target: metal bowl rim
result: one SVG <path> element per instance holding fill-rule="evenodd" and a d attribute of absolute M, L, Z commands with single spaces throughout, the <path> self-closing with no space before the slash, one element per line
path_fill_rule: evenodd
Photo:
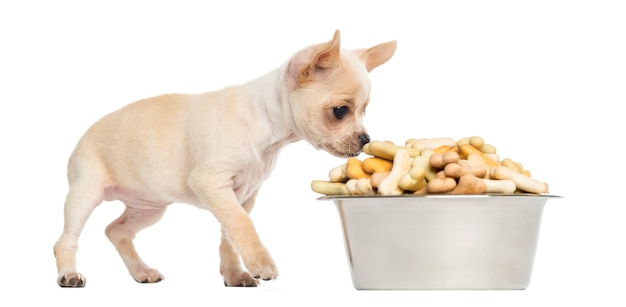
<path fill-rule="evenodd" d="M 562 196 L 547 194 L 533 194 L 529 193 L 505 194 L 487 193 L 489 194 L 462 195 L 440 194 L 436 194 L 414 195 L 410 194 L 394 195 L 369 195 L 365 196 L 357 195 L 332 195 L 319 197 L 317 200 L 331 200 L 354 199 L 388 199 L 392 198 L 399 199 L 424 198 L 435 199 L 463 199 L 486 198 L 509 198 L 513 197 L 534 198 L 563 198 Z"/>

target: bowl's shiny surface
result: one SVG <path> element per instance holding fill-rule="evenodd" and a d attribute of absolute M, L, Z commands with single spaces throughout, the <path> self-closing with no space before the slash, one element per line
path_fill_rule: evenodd
<path fill-rule="evenodd" d="M 525 289 L 530 283 L 543 210 L 547 199 L 559 196 L 515 194 L 511 195 L 462 195 L 388 196 L 332 196 L 319 198 L 334 201 L 341 218 L 345 245 L 353 283 L 356 289 Z"/>

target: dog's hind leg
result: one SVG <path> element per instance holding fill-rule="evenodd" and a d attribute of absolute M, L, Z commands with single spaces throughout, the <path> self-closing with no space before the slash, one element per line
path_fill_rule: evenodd
<path fill-rule="evenodd" d="M 57 283 L 62 287 L 84 287 L 86 283 L 85 277 L 76 271 L 76 254 L 78 246 L 78 238 L 87 220 L 94 208 L 102 202 L 104 193 L 101 185 L 93 180 L 85 179 L 74 180 L 70 186 L 68 194 L 66 198 L 64 213 L 64 228 L 61 236 L 54 246 L 54 252 L 56 259 L 58 274 Z"/>
<path fill-rule="evenodd" d="M 163 275 L 158 271 L 146 265 L 139 256 L 134 246 L 133 241 L 136 234 L 141 230 L 158 222 L 166 211 L 166 206 L 146 209 L 138 209 L 127 205 L 126 209 L 120 217 L 107 226 L 105 233 L 117 250 L 124 262 L 131 275 L 137 282 L 144 283 L 154 283 L 159 282 L 164 279 Z"/>

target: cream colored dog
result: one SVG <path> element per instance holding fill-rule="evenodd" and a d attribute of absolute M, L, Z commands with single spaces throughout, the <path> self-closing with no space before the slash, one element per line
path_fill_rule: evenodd
<path fill-rule="evenodd" d="M 106 234 L 119 253 L 133 278 L 138 282 L 151 283 L 163 280 L 163 275 L 143 262 L 135 250 L 133 239 L 138 231 L 157 222 L 171 203 L 187 203 L 209 210 L 221 224 L 220 269 L 226 286 L 258 286 L 258 279 L 269 280 L 277 278 L 278 272 L 272 257 L 260 241 L 249 215 L 261 184 L 269 176 L 281 148 L 290 143 L 304 140 L 337 156 L 356 156 L 370 139 L 362 123 L 362 117 L 369 102 L 370 84 L 367 73 L 390 59 L 396 50 L 396 41 L 390 41 L 368 49 L 348 50 L 341 49 L 338 30 L 331 41 L 303 49 L 277 69 L 247 83 L 201 94 L 171 94 L 140 100 L 106 116 L 94 124 L 80 140 L 70 158 L 68 168 L 69 191 L 65 202 L 64 229 L 54 248 L 58 272 L 58 284 L 62 287 L 84 287 L 87 279 L 76 270 L 77 241 L 85 223 L 95 207 L 103 201 L 121 200 L 126 206 L 124 213 L 106 228 Z M 240 265 L 240 256 L 246 268 Z"/>

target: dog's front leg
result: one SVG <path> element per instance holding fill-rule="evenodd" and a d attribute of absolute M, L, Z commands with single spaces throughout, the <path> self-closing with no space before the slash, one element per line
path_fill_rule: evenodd
<path fill-rule="evenodd" d="M 255 287 L 259 285 L 259 281 L 251 276 L 252 275 L 241 267 L 240 258 L 240 254 L 234 246 L 232 241 L 227 231 L 222 227 L 222 235 L 219 249 L 220 259 L 220 273 L 223 277 L 225 286 L 244 287 Z M 253 207 L 258 190 L 241 205 L 249 215 Z"/>
<path fill-rule="evenodd" d="M 229 276 L 224 275 L 226 286 L 255 286 L 259 283 L 250 283 L 244 271 L 239 269 L 237 251 L 241 256 L 244 264 L 251 276 L 257 279 L 270 280 L 277 278 L 278 272 L 275 264 L 268 251 L 262 244 L 247 210 L 251 209 L 254 201 L 254 197 L 244 203 L 245 207 L 238 201 L 235 193 L 229 184 L 230 180 L 217 180 L 213 178 L 209 180 L 195 178 L 191 180 L 190 187 L 201 200 L 203 206 L 213 213 L 222 226 L 222 242 L 220 247 L 221 269 L 227 268 Z M 232 279 L 233 284 L 229 284 L 227 277 L 232 277 L 238 273 L 243 279 L 240 283 Z"/>

